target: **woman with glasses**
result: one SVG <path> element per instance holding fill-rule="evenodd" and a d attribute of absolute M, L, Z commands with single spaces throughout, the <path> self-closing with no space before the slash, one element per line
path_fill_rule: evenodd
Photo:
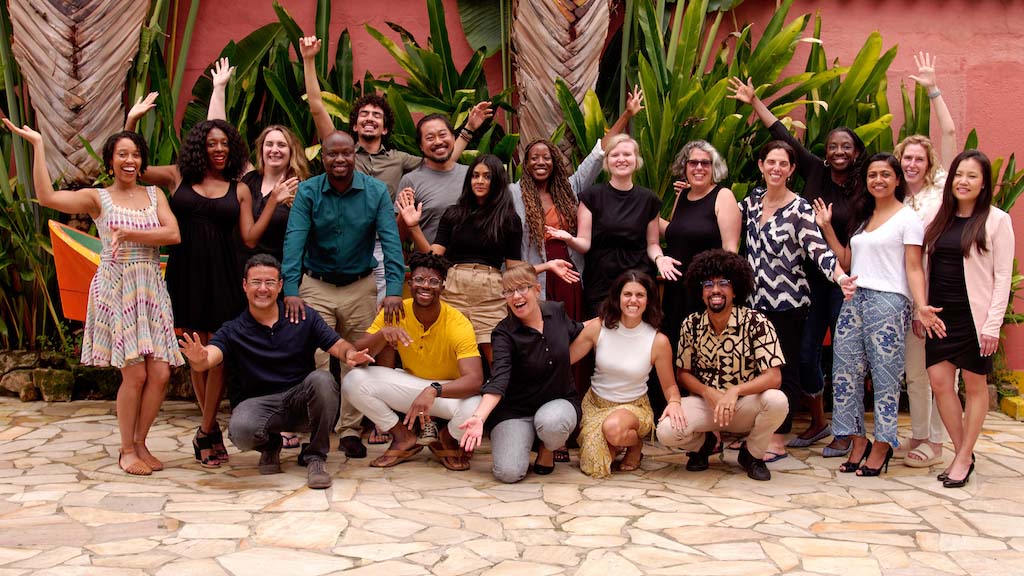
<path fill-rule="evenodd" d="M 422 205 L 416 205 L 413 196 L 403 191 L 398 200 L 400 214 L 418 250 L 445 256 L 453 265 L 448 273 L 443 299 L 464 314 L 472 323 L 481 351 L 490 364 L 493 360 L 491 332 L 506 315 L 505 301 L 501 296 L 501 267 L 515 265 L 521 258 L 522 223 L 515 211 L 509 190 L 507 173 L 499 158 L 489 153 L 476 157 L 469 167 L 461 195 L 457 203 L 444 212 L 433 244 L 429 243 L 419 227 Z M 553 260 L 537 265 L 537 271 L 549 270 L 571 281 L 578 281 L 578 275 L 565 260 Z"/>
<path fill-rule="evenodd" d="M 677 196 L 669 219 L 659 218 L 661 232 L 666 241 L 665 254 L 679 262 L 679 270 L 685 272 L 696 255 L 709 249 L 723 249 L 737 253 L 742 226 L 740 212 L 732 191 L 720 184 L 728 175 L 728 168 L 718 151 L 709 143 L 702 139 L 685 144 L 673 163 L 672 172 L 680 178 L 674 184 Z M 683 319 L 691 313 L 704 310 L 700 294 L 688 290 L 683 279 L 665 281 L 662 303 L 664 317 L 662 330 L 668 337 L 674 351 L 680 336 L 679 332 Z"/>
<path fill-rule="evenodd" d="M 575 389 L 570 361 L 570 343 L 583 331 L 583 324 L 569 318 L 562 303 L 540 300 L 541 287 L 533 267 L 528 264 L 517 264 L 502 274 L 502 293 L 510 313 L 495 329 L 492 335 L 494 358 L 491 377 L 481 389 L 483 397 L 477 411 L 459 427 L 467 430 L 460 443 L 467 452 L 479 446 L 485 427 L 490 430 L 494 478 L 507 483 L 517 482 L 525 478 L 529 465 L 531 448 L 536 438 L 540 440 L 533 468 L 537 475 L 550 474 L 554 469 L 554 451 L 563 446 L 581 419 L 580 401 Z"/>

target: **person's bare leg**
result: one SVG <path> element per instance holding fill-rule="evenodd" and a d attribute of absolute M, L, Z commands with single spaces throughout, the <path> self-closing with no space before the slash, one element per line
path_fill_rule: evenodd
<path fill-rule="evenodd" d="M 955 368 L 951 362 L 943 362 L 928 367 L 928 372 L 934 399 L 938 406 L 939 414 L 953 444 L 955 454 L 959 455 L 963 441 L 964 429 L 964 415 L 956 389 Z M 949 473 L 953 463 L 945 471 Z"/>
<path fill-rule="evenodd" d="M 966 476 L 972 463 L 973 450 L 982 429 L 988 408 L 987 376 L 962 370 L 965 387 L 965 409 L 961 437 L 954 459 L 947 472 L 951 480 L 960 480 Z"/>
<path fill-rule="evenodd" d="M 400 421 L 388 431 L 391 438 L 391 443 L 388 450 L 392 450 L 405 451 L 413 449 L 417 444 L 417 436 L 411 431 Z M 398 457 L 382 455 L 373 461 L 371 465 L 385 467 L 391 464 Z"/>
<path fill-rule="evenodd" d="M 643 443 L 638 434 L 639 420 L 632 412 L 622 409 L 612 411 L 602 423 L 602 431 L 607 442 L 613 447 L 612 454 L 616 454 L 619 448 L 627 448 L 626 452 L 621 463 L 621 469 L 628 471 L 636 469 L 642 457 L 642 451 Z"/>
<path fill-rule="evenodd" d="M 146 445 L 146 441 L 150 429 L 158 414 L 166 393 L 167 384 L 169 380 L 170 370 L 168 363 L 147 356 L 145 363 L 146 380 L 142 390 L 138 420 L 135 427 L 134 438 L 134 445 L 136 453 L 154 470 L 163 470 L 163 463 L 153 456 Z"/>
<path fill-rule="evenodd" d="M 146 373 L 145 363 L 141 362 L 121 368 L 122 381 L 116 397 L 116 406 L 118 425 L 121 439 L 118 463 L 122 470 L 130 474 L 142 475 L 151 473 L 152 469 L 141 459 L 140 455 L 136 453 L 134 443 L 134 435 L 139 417 L 139 410 Z"/>
<path fill-rule="evenodd" d="M 770 453 L 773 455 L 783 455 L 787 453 L 785 435 L 781 434 L 773 434 L 766 450 L 766 454 Z"/>

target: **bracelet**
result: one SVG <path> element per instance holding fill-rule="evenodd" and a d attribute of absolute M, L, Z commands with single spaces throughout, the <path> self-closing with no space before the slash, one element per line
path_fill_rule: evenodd
<path fill-rule="evenodd" d="M 472 414 L 469 418 L 477 418 L 481 420 L 482 421 L 484 421 L 484 418 L 476 414 Z M 468 418 L 467 419 L 468 421 Z"/>
<path fill-rule="evenodd" d="M 851 277 L 848 274 L 844 273 L 837 278 L 837 284 L 842 285 L 842 283 Z"/>
<path fill-rule="evenodd" d="M 667 403 L 669 404 L 674 403 L 682 405 L 681 404 L 681 400 L 677 399 L 673 399 L 675 400 L 669 400 Z"/>
<path fill-rule="evenodd" d="M 927 95 L 929 99 L 933 99 L 937 98 L 942 95 L 941 94 L 941 90 L 937 88 L 936 88 L 932 91 L 928 91 Z"/>
<path fill-rule="evenodd" d="M 466 128 L 462 128 L 459 133 L 459 137 L 466 141 L 467 143 L 471 141 L 473 136 L 471 132 Z"/>
<path fill-rule="evenodd" d="M 665 256 L 665 254 L 661 254 L 654 257 L 653 260 L 654 263 L 657 264 L 658 259 L 661 258 Z"/>

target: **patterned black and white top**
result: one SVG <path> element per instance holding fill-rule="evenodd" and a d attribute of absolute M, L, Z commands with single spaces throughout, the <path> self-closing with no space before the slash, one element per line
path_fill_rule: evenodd
<path fill-rule="evenodd" d="M 809 286 L 802 265 L 805 258 L 815 262 L 829 280 L 834 281 L 834 273 L 837 262 L 835 255 L 828 247 L 815 221 L 812 207 L 808 201 L 797 195 L 791 202 L 777 210 L 767 222 L 760 224 L 764 188 L 756 187 L 739 204 L 744 221 L 744 236 L 747 259 L 754 271 L 754 289 L 749 299 L 750 308 L 764 311 L 783 311 L 807 306 L 811 303 Z"/>

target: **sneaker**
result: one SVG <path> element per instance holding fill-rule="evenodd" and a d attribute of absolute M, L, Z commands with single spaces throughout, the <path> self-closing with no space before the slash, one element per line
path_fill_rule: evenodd
<path fill-rule="evenodd" d="M 283 445 L 280 434 L 274 434 L 262 450 L 258 466 L 258 470 L 261 475 L 265 475 L 281 473 L 281 468 L 280 455 Z"/>
<path fill-rule="evenodd" d="M 439 439 L 439 435 L 437 426 L 433 419 L 430 419 L 423 425 L 417 440 L 418 445 L 428 446 L 433 442 Z"/>
<path fill-rule="evenodd" d="M 741 449 L 738 458 L 739 463 L 747 472 L 748 477 L 754 480 L 761 481 L 767 481 L 771 479 L 771 474 L 763 459 L 754 458 L 744 445 Z"/>
<path fill-rule="evenodd" d="M 325 489 L 331 486 L 332 482 L 330 475 L 327 471 L 325 462 L 320 459 L 311 458 L 307 460 L 307 486 L 313 489 Z"/>
<path fill-rule="evenodd" d="M 704 442 L 699 450 L 695 452 L 687 452 L 688 460 L 684 468 L 688 471 L 694 472 L 707 470 L 709 466 L 709 456 L 713 454 L 717 443 L 717 439 L 713 433 L 705 432 Z"/>

